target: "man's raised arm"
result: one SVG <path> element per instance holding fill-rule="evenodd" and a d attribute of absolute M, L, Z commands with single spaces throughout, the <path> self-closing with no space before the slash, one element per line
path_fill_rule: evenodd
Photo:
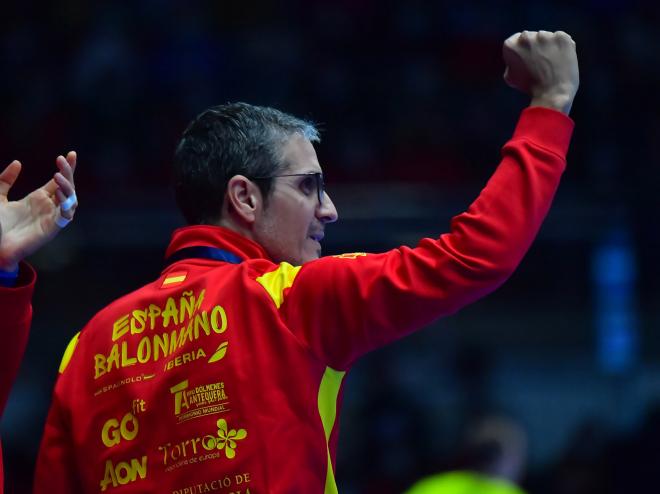
<path fill-rule="evenodd" d="M 335 369 L 346 369 L 360 355 L 420 328 L 438 318 L 452 313 L 495 290 L 513 273 L 534 239 L 550 207 L 566 163 L 566 155 L 574 124 L 567 116 L 579 84 L 575 43 L 566 33 L 520 32 L 504 42 L 505 79 L 508 84 L 531 96 L 531 105 L 523 111 L 512 137 L 502 148 L 502 160 L 485 187 L 467 211 L 453 218 L 449 232 L 435 239 L 423 239 L 416 248 L 402 247 L 382 254 L 356 255 L 321 259 L 302 266 L 279 308 L 288 324 L 317 355 Z"/>

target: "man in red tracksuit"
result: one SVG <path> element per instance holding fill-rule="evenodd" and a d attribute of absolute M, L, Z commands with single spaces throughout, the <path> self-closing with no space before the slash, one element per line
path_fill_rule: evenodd
<path fill-rule="evenodd" d="M 65 352 L 44 433 L 35 480 L 35 493 L 154 492 L 173 494 L 224 493 L 336 493 L 334 466 L 338 431 L 337 420 L 344 376 L 359 356 L 407 334 L 478 299 L 502 284 L 518 265 L 546 215 L 562 173 L 573 124 L 568 115 L 579 82 L 574 43 L 566 33 L 524 32 L 505 41 L 506 82 L 532 95 L 531 107 L 524 110 L 511 140 L 504 146 L 502 162 L 471 208 L 453 219 L 450 233 L 381 254 L 356 253 L 320 258 L 320 247 L 325 225 L 337 220 L 337 211 L 324 189 L 320 167 L 312 143 L 319 139 L 313 126 L 276 110 L 239 103 L 213 107 L 197 117 L 185 131 L 174 155 L 177 199 L 190 226 L 175 231 L 166 253 L 166 267 L 159 278 L 104 308 L 74 337 Z"/>
<path fill-rule="evenodd" d="M 26 345 L 32 312 L 30 304 L 36 278 L 35 270 L 22 260 L 53 238 L 73 217 L 77 204 L 73 179 L 77 155 L 71 151 L 66 158 L 59 156 L 56 161 L 59 172 L 45 185 L 18 201 L 8 201 L 8 194 L 21 171 L 21 163 L 15 160 L 0 173 L 0 331 L 2 338 L 0 349 L 0 417 L 3 412 Z M 0 446 L 0 494 L 3 492 L 3 480 L 2 451 Z"/>

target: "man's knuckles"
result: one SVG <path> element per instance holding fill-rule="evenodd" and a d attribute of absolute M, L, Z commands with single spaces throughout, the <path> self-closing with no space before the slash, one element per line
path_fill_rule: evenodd
<path fill-rule="evenodd" d="M 537 37 L 537 39 L 538 43 L 542 45 L 552 43 L 555 39 L 555 34 L 548 31 L 539 31 Z"/>
<path fill-rule="evenodd" d="M 572 37 L 568 34 L 562 31 L 556 31 L 555 35 L 559 43 L 575 46 L 575 44 L 576 44 Z"/>
<path fill-rule="evenodd" d="M 504 42 L 504 46 L 509 49 L 513 49 L 513 47 L 517 44 L 518 40 L 521 35 L 521 33 L 515 33 L 507 38 Z"/>

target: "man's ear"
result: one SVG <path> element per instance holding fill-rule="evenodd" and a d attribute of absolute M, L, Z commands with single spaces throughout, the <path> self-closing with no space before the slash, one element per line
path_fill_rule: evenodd
<path fill-rule="evenodd" d="M 237 215 L 237 219 L 250 224 L 254 223 L 257 213 L 262 207 L 262 197 L 260 189 L 256 185 L 256 184 L 243 175 L 235 175 L 228 181 L 226 193 L 226 201 L 227 213 Z"/>

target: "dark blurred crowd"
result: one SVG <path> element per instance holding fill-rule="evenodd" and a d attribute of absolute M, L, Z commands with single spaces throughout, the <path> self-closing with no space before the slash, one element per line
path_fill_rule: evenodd
<path fill-rule="evenodd" d="M 181 2 L 170 0 L 91 2 L 72 0 L 46 3 L 26 0 L 4 4 L 0 21 L 0 105 L 0 162 L 22 159 L 26 172 L 16 188 L 17 197 L 49 177 L 53 157 L 72 148 L 79 152 L 78 188 L 81 199 L 81 224 L 90 229 L 102 221 L 95 212 L 111 209 L 119 215 L 118 225 L 100 225 L 110 230 L 171 198 L 169 166 L 176 140 L 189 120 L 210 105 L 239 100 L 273 106 L 317 122 L 323 132 L 319 153 L 329 187 L 389 183 L 432 186 L 438 196 L 475 195 L 497 162 L 497 151 L 509 135 L 525 99 L 502 82 L 501 44 L 507 36 L 522 29 L 565 30 L 577 41 L 582 84 L 571 115 L 577 122 L 569 167 L 557 201 L 559 233 L 537 249 L 544 259 L 566 256 L 556 280 L 533 280 L 535 273 L 552 278 L 537 259 L 520 282 L 553 287 L 553 299 L 540 298 L 540 305 L 562 304 L 560 296 L 570 296 L 575 306 L 589 303 L 584 252 L 614 225 L 623 226 L 635 245 L 639 267 L 638 305 L 646 328 L 655 325 L 660 264 L 654 261 L 660 241 L 660 194 L 660 3 L 622 0 L 459 2 L 347 0 L 260 2 Z M 460 359 L 444 380 L 466 390 L 446 406 L 447 416 L 429 416 L 428 401 L 386 385 L 387 358 L 398 359 L 395 368 L 416 364 L 413 344 L 399 354 L 382 353 L 357 370 L 343 417 L 338 473 L 340 492 L 400 492 L 421 476 L 457 467 L 462 434 L 477 417 L 503 412 L 484 398 L 488 369 L 480 357 Z M 654 487 L 654 466 L 660 464 L 660 415 L 657 408 L 624 432 L 614 430 L 595 417 L 572 433 L 563 452 L 526 470 L 521 481 L 531 494 L 572 494 L 645 492 Z M 73 329 L 127 286 L 145 282 L 144 271 L 156 269 L 158 252 L 132 252 L 133 267 L 119 266 L 110 274 L 111 256 L 82 246 L 69 276 L 88 284 L 80 301 L 104 293 L 84 310 L 70 310 L 71 321 L 59 321 L 46 338 L 43 328 L 54 323 L 36 317 L 32 339 L 47 338 L 36 353 L 63 347 Z M 54 374 L 36 377 L 33 362 L 48 362 L 40 372 L 51 367 L 58 355 L 28 357 L 25 371 L 42 393 L 19 383 L 14 401 L 38 410 L 24 415 L 36 418 L 28 439 L 8 437 L 5 444 L 9 486 L 26 486 Z M 430 397 L 443 381 L 416 376 Z M 35 304 L 55 297 L 46 278 Z M 376 207 L 393 213 L 399 205 L 383 198 Z M 573 236 L 583 243 L 572 251 L 560 251 Z M 127 253 L 130 246 L 114 245 L 114 257 Z M 509 297 L 521 296 L 514 282 Z M 350 204 L 360 210 L 359 193 Z M 360 245 L 359 239 L 346 238 L 342 242 Z M 589 328 L 566 329 L 588 334 Z M 585 322 L 566 320 L 567 327 Z"/>
<path fill-rule="evenodd" d="M 361 424 L 360 428 L 349 426 L 350 431 L 360 433 L 357 450 L 349 460 L 348 455 L 339 456 L 347 461 L 339 466 L 339 475 L 343 470 L 346 492 L 370 494 L 393 494 L 405 492 L 421 479 L 440 478 L 448 474 L 469 472 L 517 486 L 530 494 L 622 494 L 653 491 L 657 481 L 657 467 L 660 460 L 660 400 L 656 394 L 635 424 L 622 430 L 601 417 L 587 415 L 565 434 L 563 445 L 546 463 L 534 465 L 529 456 L 535 442 L 549 441 L 552 431 L 549 426 L 545 434 L 534 437 L 530 434 L 525 420 L 492 395 L 488 385 L 492 370 L 479 353 L 485 350 L 472 347 L 460 350 L 451 368 L 452 379 L 460 388 L 455 400 L 446 406 L 454 410 L 429 414 L 429 397 L 402 392 L 391 384 L 397 381 L 386 362 L 388 351 L 369 370 L 370 375 L 364 377 L 374 384 L 368 399 L 358 403 L 353 421 Z M 448 482 L 445 490 L 421 490 L 413 494 L 506 494 L 509 490 L 452 490 Z M 437 393 L 438 389 L 429 388 L 426 393 Z"/>
<path fill-rule="evenodd" d="M 582 88 L 573 113 L 580 124 L 573 152 L 572 184 L 601 200 L 622 201 L 658 171 L 641 163 L 656 154 L 660 124 L 657 108 L 659 7 L 653 2 L 593 1 L 577 2 L 427 2 L 328 1 L 240 2 L 185 2 L 144 0 L 137 2 L 85 2 L 69 0 L 52 4 L 28 1 L 4 5 L 0 42 L 4 71 L 1 95 L 4 113 L 0 135 L 2 156 L 18 154 L 29 163 L 37 163 L 65 145 L 78 146 L 85 157 L 93 195 L 106 193 L 108 182 L 141 189 L 165 185 L 174 141 L 190 118 L 211 104 L 239 99 L 276 106 L 319 122 L 325 131 L 322 149 L 331 180 L 379 180 L 434 181 L 445 187 L 480 181 L 493 164 L 492 153 L 510 133 L 510 124 L 524 100 L 499 82 L 503 67 L 500 54 L 502 39 L 523 27 L 567 30 L 579 45 Z"/>

